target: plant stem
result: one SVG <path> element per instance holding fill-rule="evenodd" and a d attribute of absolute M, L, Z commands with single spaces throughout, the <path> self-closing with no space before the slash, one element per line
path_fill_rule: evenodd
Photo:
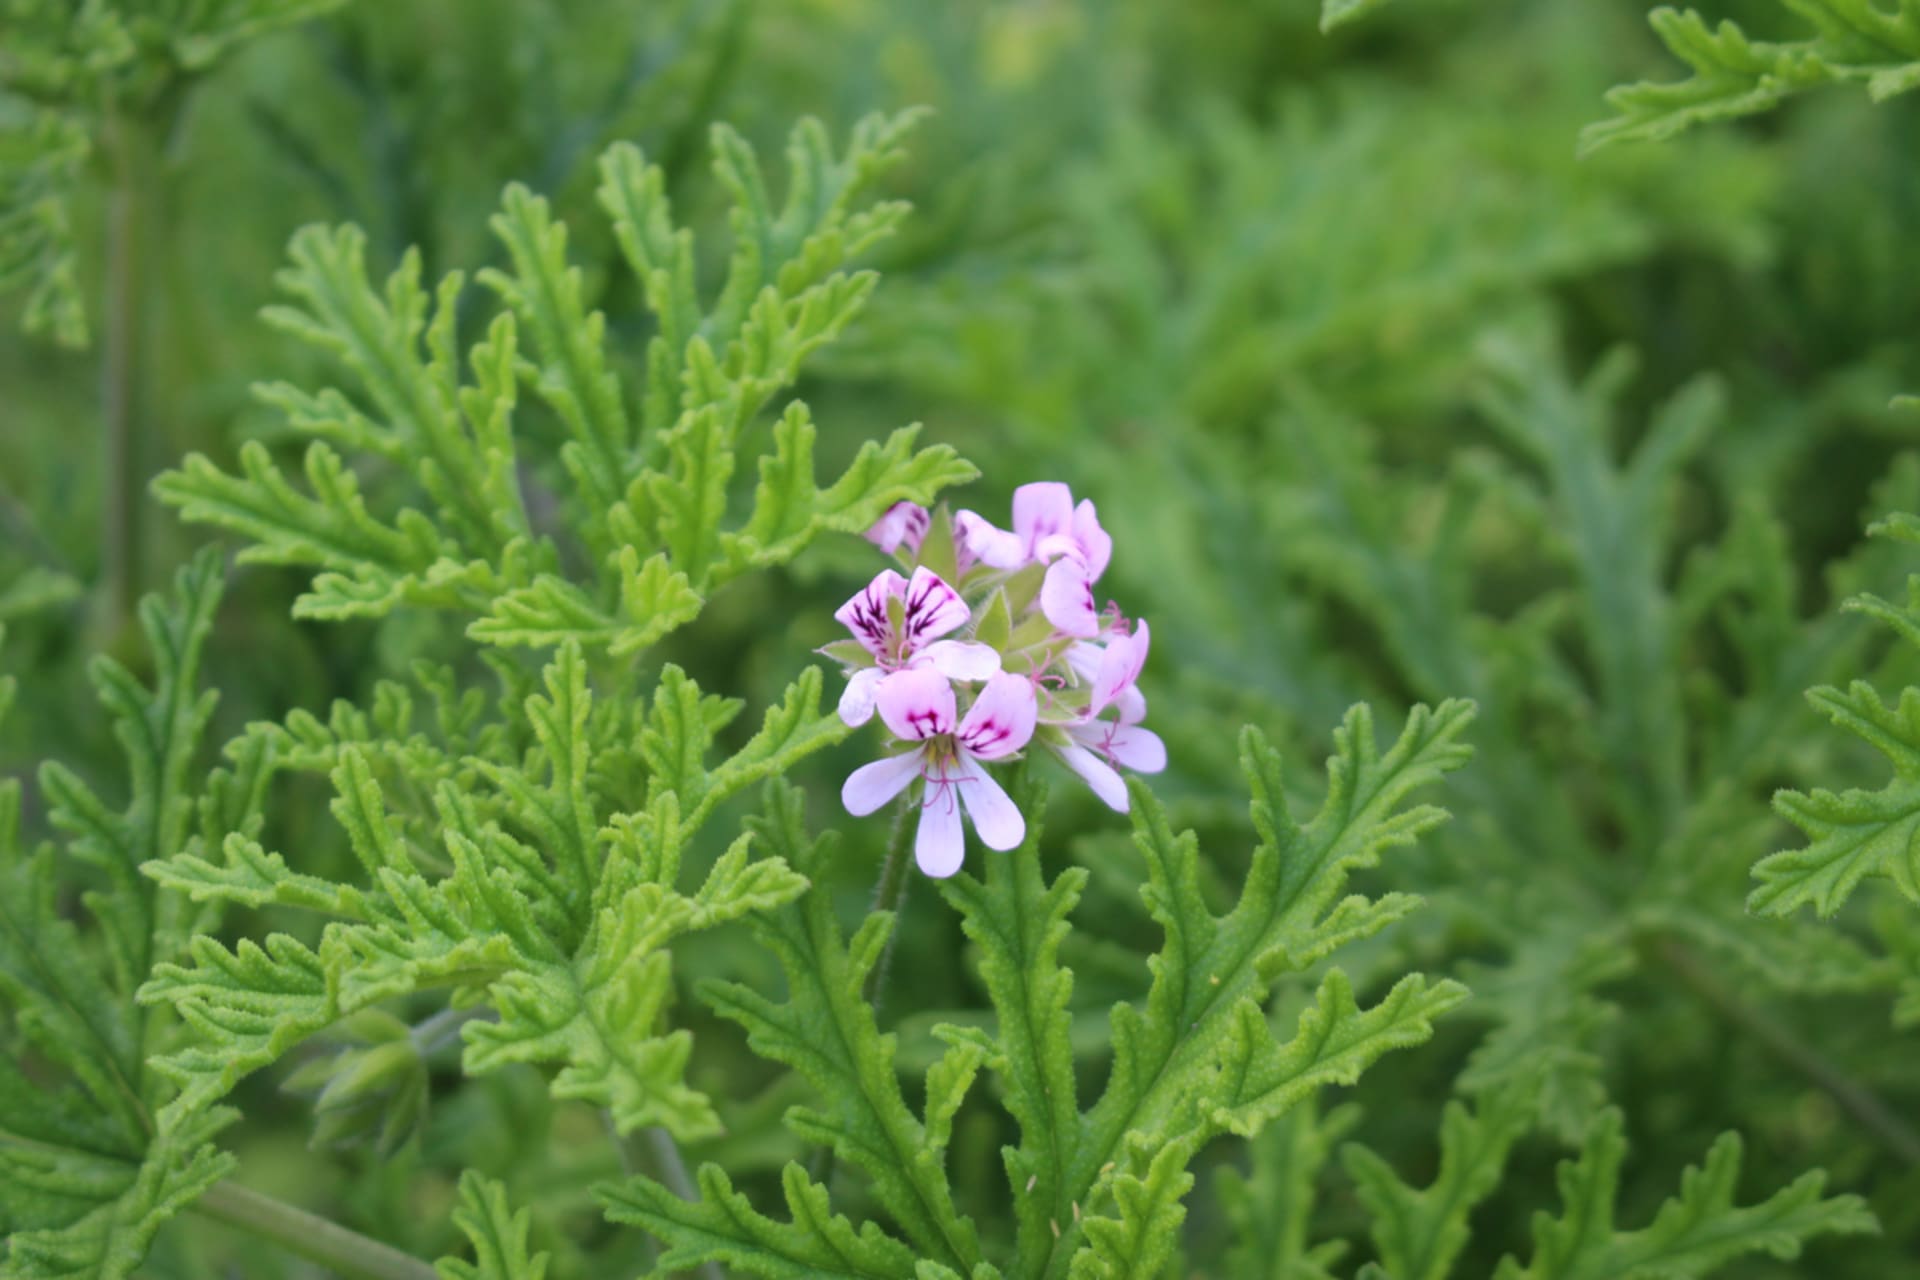
<path fill-rule="evenodd" d="M 1888 1106 L 1877 1094 L 1812 1048 L 1807 1041 L 1774 1020 L 1762 1010 L 1747 1003 L 1699 961 L 1686 946 L 1669 938 L 1656 942 L 1655 951 L 1674 975 L 1725 1019 L 1828 1094 L 1837 1104 L 1891 1152 L 1910 1165 L 1920 1166 L 1920 1134 Z"/>
<path fill-rule="evenodd" d="M 111 186 L 106 221 L 105 307 L 102 343 L 101 390 L 103 423 L 102 458 L 101 605 L 108 635 L 116 635 L 131 613 L 138 588 L 137 488 L 139 483 L 139 437 L 135 421 L 145 317 L 140 228 L 147 196 L 145 176 L 156 158 L 147 153 L 157 142 L 121 105 L 108 104 L 104 131 L 105 149 L 111 169 Z"/>
<path fill-rule="evenodd" d="M 614 1142 L 623 1170 L 630 1175 L 651 1169 L 661 1183 L 683 1200 L 698 1200 L 698 1191 L 675 1140 L 667 1130 L 658 1126 L 646 1127 L 629 1136 L 621 1137 L 610 1113 L 602 1113 L 606 1129 Z M 707 1280 L 726 1280 L 717 1263 L 708 1262 L 699 1267 L 699 1274 Z"/>
<path fill-rule="evenodd" d="M 917 800 L 904 795 L 895 810 L 886 853 L 868 913 L 896 912 L 896 918 L 880 957 L 866 979 L 863 993 L 878 1020 L 899 934 L 897 914 L 905 900 L 909 878 L 907 874 L 907 846 L 916 826 L 909 819 L 919 806 Z M 808 1165 L 808 1175 L 815 1183 L 827 1184 L 833 1175 L 836 1159 L 832 1147 L 821 1147 Z"/>
<path fill-rule="evenodd" d="M 269 1241 L 340 1274 L 365 1280 L 440 1280 L 437 1271 L 426 1262 L 325 1219 L 228 1180 L 216 1184 L 192 1206 L 196 1212 Z"/>
<path fill-rule="evenodd" d="M 907 874 L 907 847 L 915 826 L 908 819 L 919 808 L 916 801 L 904 797 L 896 810 L 889 837 L 887 853 L 869 910 L 869 915 L 882 911 L 896 913 L 896 919 L 881 955 L 866 981 L 866 997 L 878 1020 L 899 934 L 897 914 L 904 904 L 909 878 Z"/>

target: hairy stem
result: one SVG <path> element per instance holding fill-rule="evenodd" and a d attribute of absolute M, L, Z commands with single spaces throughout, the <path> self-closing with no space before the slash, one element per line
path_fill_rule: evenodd
<path fill-rule="evenodd" d="M 1654 950 L 1672 973 L 1686 986 L 1733 1026 L 1750 1036 L 1781 1061 L 1827 1093 L 1833 1101 L 1885 1147 L 1909 1165 L 1920 1166 L 1920 1134 L 1872 1090 L 1818 1052 L 1806 1040 L 1747 1002 L 1702 964 L 1685 945 L 1668 938 L 1654 943 Z"/>
<path fill-rule="evenodd" d="M 228 1180 L 217 1184 L 194 1204 L 194 1211 L 274 1243 L 343 1276 L 372 1280 L 438 1280 L 438 1272 L 424 1261 L 330 1221 Z"/>
<path fill-rule="evenodd" d="M 909 879 L 907 872 L 907 848 L 916 826 L 909 820 L 919 804 L 909 797 L 903 797 L 896 809 L 885 858 L 868 915 L 879 912 L 898 913 L 904 903 Z M 897 918 L 882 952 L 866 982 L 866 997 L 878 1019 L 900 931 Z"/>

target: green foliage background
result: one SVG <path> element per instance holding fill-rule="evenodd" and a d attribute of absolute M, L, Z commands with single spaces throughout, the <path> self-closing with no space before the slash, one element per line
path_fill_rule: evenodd
<path fill-rule="evenodd" d="M 176 945 L 145 1006 L 119 973 L 126 1034 L 198 1079 L 234 1066 L 182 1058 L 196 1007 L 184 938 L 320 937 L 279 888 L 211 914 L 172 898 L 236 832 L 319 884 L 359 883 L 378 829 L 334 820 L 359 755 L 329 707 L 386 708 L 422 662 L 444 672 L 411 687 L 449 765 L 393 804 L 401 843 L 428 844 L 432 788 L 568 791 L 558 759 L 591 743 L 597 800 L 643 794 L 641 693 L 680 677 L 715 764 L 741 748 L 835 630 L 829 612 L 876 568 L 854 529 L 870 506 L 982 475 L 952 500 L 991 513 L 1026 479 L 1059 478 L 1096 499 L 1118 549 L 1106 590 L 1154 624 L 1148 689 L 1170 752 L 1160 844 L 1070 786 L 1054 787 L 1040 844 L 977 882 L 911 887 L 878 1026 L 792 980 L 795 953 L 859 984 L 862 912 L 886 844 L 885 822 L 845 822 L 831 797 L 862 748 L 765 730 L 810 800 L 806 825 L 692 766 L 720 815 L 689 847 L 705 912 L 631 994 L 662 1018 L 654 1067 L 691 1031 L 683 1087 L 712 1100 L 715 1123 L 678 1129 L 714 1214 L 735 1190 L 782 1219 L 829 1185 L 835 1212 L 900 1219 L 909 1191 L 821 1162 L 822 1133 L 938 1132 L 954 1200 L 1027 1264 L 1052 1224 L 1023 1205 L 999 1151 L 1038 1122 L 986 1002 L 1017 976 L 1072 972 L 1030 1007 L 1073 1042 L 1033 1050 L 1089 1108 L 1113 1061 L 1147 1053 L 1106 1010 L 1146 989 L 1145 939 L 1225 920 L 1296 836 L 1246 794 L 1275 775 L 1310 841 L 1348 706 L 1369 703 L 1385 751 L 1418 705 L 1473 700 L 1472 758 L 1429 797 L 1453 815 L 1410 847 L 1336 866 L 1382 915 L 1329 971 L 1316 951 L 1272 984 L 1276 1031 L 1384 1001 L 1471 990 L 1426 1041 L 1279 1115 L 1163 1115 L 1085 1275 L 1462 1276 L 1920 1275 L 1919 703 L 1883 702 L 1920 677 L 1909 572 L 1920 488 L 1907 392 L 1920 387 L 1920 6 L 1860 0 L 1733 0 L 1692 16 L 1620 2 L 1003 0 L 961 6 L 850 0 L 410 0 L 388 4 L 0 4 L 0 621 L 12 697 L 0 744 L 26 833 L 1 889 L 8 920 L 83 920 L 82 885 L 146 913 L 126 928 Z M 310 435 L 339 444 L 381 521 L 422 500 L 369 436 L 311 431 L 319 388 L 353 385 L 329 344 L 322 287 L 361 257 L 377 289 L 412 250 L 426 296 L 454 269 L 470 282 L 434 314 L 498 355 L 502 312 L 542 363 L 535 214 L 507 183 L 545 197 L 620 376 L 640 386 L 661 311 L 603 187 L 608 147 L 635 143 L 695 238 L 706 332 L 742 323 L 718 296 L 737 187 L 709 163 L 716 121 L 771 163 L 803 115 L 843 154 L 859 120 L 929 106 L 864 196 L 893 234 L 833 248 L 881 281 L 808 334 L 834 340 L 757 374 L 805 400 L 823 493 L 741 524 L 783 404 L 702 439 L 739 452 L 730 543 L 699 521 L 585 535 L 708 569 L 674 584 L 551 548 L 515 561 L 511 536 L 603 520 L 633 479 L 562 459 L 576 426 L 561 398 L 521 385 L 523 457 L 467 479 L 502 526 L 441 532 L 496 577 L 320 587 L 292 541 L 213 508 L 244 453 L 298 476 Z M 220 1145 L 244 1181 L 426 1259 L 480 1245 L 481 1276 L 606 1276 L 645 1270 L 649 1227 L 713 1225 L 644 1181 L 593 1191 L 648 1161 L 602 1127 L 677 1123 L 608 1088 L 548 1089 L 571 1032 L 476 1050 L 408 1037 L 439 1005 L 371 990 L 363 1015 L 327 1005 L 313 1044 L 238 1083 Z M 834 1092 L 782 1045 L 780 992 L 893 1049 L 895 1112 L 778 1121 Z M 263 548 L 232 572 L 195 681 L 149 650 L 131 602 L 191 563 L 184 592 L 209 609 L 208 520 Z M 219 705 L 172 720 L 200 807 L 152 819 L 87 677 L 93 655 L 122 729 L 210 685 Z M 318 1275 L 203 1214 L 159 1222 L 142 1275 Z M 330 1074 L 395 1043 L 427 1044 L 366 1108 L 315 1103 Z M 752 821 L 790 869 L 732 882 L 721 852 Z M 704 511 L 682 454 L 639 446 L 663 493 Z M 577 737 L 516 707 L 568 707 L 575 679 L 604 709 Z M 17 1025 L 5 1086 L 56 1075 Z M 1046 927 L 998 951 L 983 923 L 1025 910 Z M 537 927 L 593 962 L 586 915 Z M 61 1217 L 58 1194 L 4 1220 L 22 1236 Z M 126 1274 L 34 1262 L 16 1243 L 7 1274 Z M 193 1152 L 212 1113 L 146 1135 Z M 1155 1215 L 1193 1161 L 1184 1221 Z M 77 856 L 46 864 L 24 852 L 57 832 Z M 182 1114 L 157 1076 L 139 1114 Z M 244 804 L 252 769 L 276 774 L 265 806 Z M 865 1273 L 910 1275 L 872 1242 Z M 862 447 L 920 422 L 877 462 Z M 405 736 L 376 709 L 368 742 Z M 699 690 L 745 703 L 733 724 Z M 118 875 L 169 858 L 174 878 Z"/>

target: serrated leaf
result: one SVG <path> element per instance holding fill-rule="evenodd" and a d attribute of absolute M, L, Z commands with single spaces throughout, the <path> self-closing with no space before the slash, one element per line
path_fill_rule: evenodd
<path fill-rule="evenodd" d="M 1878 1223 L 1857 1196 L 1822 1197 L 1824 1174 L 1810 1172 L 1756 1205 L 1737 1206 L 1734 1199 L 1742 1157 L 1739 1136 L 1728 1133 L 1715 1142 L 1703 1165 L 1684 1171 L 1679 1194 L 1665 1202 L 1647 1228 L 1623 1232 L 1614 1226 L 1614 1202 L 1626 1149 L 1620 1112 L 1610 1109 L 1599 1114 L 1588 1131 L 1580 1156 L 1559 1166 L 1558 1184 L 1565 1211 L 1558 1220 L 1543 1212 L 1534 1217 L 1534 1256 L 1524 1268 L 1512 1255 L 1502 1260 L 1495 1280 L 1566 1280 L 1635 1275 L 1677 1280 L 1707 1275 L 1730 1259 L 1754 1252 L 1784 1259 L 1797 1258 L 1805 1241 L 1822 1234 L 1874 1232 Z"/>

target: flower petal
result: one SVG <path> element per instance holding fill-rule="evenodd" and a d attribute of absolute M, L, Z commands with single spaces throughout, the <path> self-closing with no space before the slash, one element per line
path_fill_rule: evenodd
<path fill-rule="evenodd" d="M 923 873 L 934 878 L 947 878 L 960 869 L 964 859 L 964 835 L 958 798 L 951 784 L 930 785 L 922 804 L 921 816 L 916 836 L 915 861 Z"/>
<path fill-rule="evenodd" d="M 1150 631 L 1144 619 L 1133 634 L 1117 636 L 1109 641 L 1101 655 L 1099 667 L 1093 681 L 1088 715 L 1096 715 L 1133 687 L 1144 665 L 1150 645 Z"/>
<path fill-rule="evenodd" d="M 1124 782 L 1116 771 L 1104 761 L 1083 746 L 1071 745 L 1054 749 L 1062 763 L 1083 779 L 1098 797 L 1111 808 L 1120 813 L 1127 813 L 1130 806 L 1130 799 Z"/>
<path fill-rule="evenodd" d="M 873 718 L 876 690 L 885 673 L 878 667 L 867 667 L 852 673 L 838 704 L 838 712 L 843 722 L 852 727 L 858 727 Z"/>
<path fill-rule="evenodd" d="M 878 682 L 875 702 L 883 722 L 897 738 L 916 741 L 953 732 L 956 715 L 955 695 L 948 678 L 932 668 L 922 667 L 891 673 Z"/>
<path fill-rule="evenodd" d="M 930 513 L 923 507 L 910 501 L 903 500 L 893 504 L 862 536 L 886 553 L 893 554 L 904 542 L 910 555 L 917 555 L 930 523 Z"/>
<path fill-rule="evenodd" d="M 1140 773 L 1159 773 L 1167 766 L 1167 752 L 1163 741 L 1156 733 L 1136 724 L 1122 724 L 1115 727 L 1106 738 L 1107 749 L 1110 756 L 1117 764 Z"/>
<path fill-rule="evenodd" d="M 999 653 L 988 645 L 976 642 L 940 640 L 926 646 L 914 659 L 915 665 L 928 665 L 953 680 L 976 682 L 988 679 L 1000 670 L 1001 660 Z"/>
<path fill-rule="evenodd" d="M 921 775 L 923 765 L 922 752 L 915 750 L 899 755 L 886 757 L 863 766 L 850 775 L 842 786 L 842 803 L 852 816 L 861 817 L 873 813 L 904 790 L 912 780 Z"/>
<path fill-rule="evenodd" d="M 1015 849 L 1025 838 L 1026 825 L 1023 816 L 1003 788 L 982 769 L 976 768 L 954 783 L 982 842 L 992 849 L 1002 851 Z"/>
<path fill-rule="evenodd" d="M 1089 580 L 1098 581 L 1111 560 L 1112 540 L 1099 523 L 1094 503 L 1090 500 L 1083 500 L 1074 510 L 1072 522 L 1073 536 L 1087 565 Z"/>
<path fill-rule="evenodd" d="M 1028 560 L 1035 555 L 1040 544 L 1047 539 L 1072 532 L 1073 506 L 1070 488 L 1065 484 L 1056 482 L 1039 482 L 1023 485 L 1015 490 L 1012 503 L 1014 534 L 1019 537 Z"/>
<path fill-rule="evenodd" d="M 1085 567 L 1076 557 L 1063 557 L 1054 562 L 1048 569 L 1041 588 L 1040 601 L 1043 613 L 1058 630 L 1070 636 L 1091 637 L 1099 634 L 1100 626 L 1090 582 Z"/>
<path fill-rule="evenodd" d="M 954 522 L 963 564 L 968 556 L 996 569 L 1013 570 L 1022 567 L 1028 559 L 1026 546 L 1017 534 L 1001 530 L 972 511 L 964 510 L 955 515 Z"/>
<path fill-rule="evenodd" d="M 1021 749 L 1032 737 L 1039 712 L 1033 686 L 1027 678 L 1002 672 L 993 676 L 981 690 L 960 726 L 957 736 L 962 747 L 970 755 L 981 760 L 1000 759 Z"/>
<path fill-rule="evenodd" d="M 922 567 L 916 569 L 906 589 L 903 625 L 903 650 L 909 653 L 923 645 L 949 633 L 966 623 L 970 616 L 970 611 L 958 593 L 932 570 Z"/>
<path fill-rule="evenodd" d="M 881 572 L 864 588 L 835 612 L 834 617 L 848 628 L 858 642 L 877 658 L 886 656 L 890 630 L 887 608 L 888 598 L 904 595 L 908 584 L 899 573 L 889 569 Z"/>

